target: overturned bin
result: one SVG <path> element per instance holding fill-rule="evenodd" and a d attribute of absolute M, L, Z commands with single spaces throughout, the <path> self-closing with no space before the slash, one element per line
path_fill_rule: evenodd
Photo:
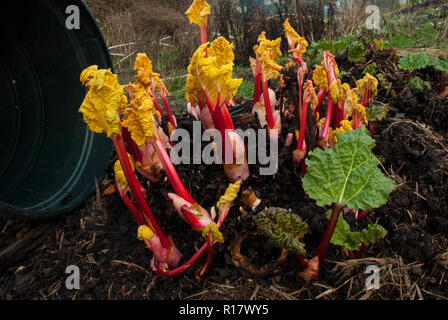
<path fill-rule="evenodd" d="M 4 3 L 0 12 L 0 165 L 0 217 L 28 216 L 35 218 L 52 216 L 69 211 L 80 205 L 95 189 L 95 179 L 101 180 L 110 157 L 112 146 L 105 136 L 91 133 L 78 112 L 86 91 L 79 81 L 79 75 L 85 67 L 95 64 L 102 68 L 113 68 L 107 47 L 94 18 L 82 0 L 18 0 Z"/>

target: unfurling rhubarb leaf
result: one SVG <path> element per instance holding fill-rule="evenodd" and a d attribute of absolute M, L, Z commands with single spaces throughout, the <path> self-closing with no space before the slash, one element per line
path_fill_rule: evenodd
<path fill-rule="evenodd" d="M 367 118 L 368 122 L 375 122 L 384 120 L 389 110 L 389 106 L 390 105 L 379 102 L 365 109 L 366 111 Z"/>
<path fill-rule="evenodd" d="M 335 245 L 341 246 L 348 250 L 355 251 L 359 250 L 361 244 L 368 245 L 373 244 L 377 240 L 385 238 L 388 232 L 380 225 L 376 224 L 371 224 L 365 229 L 360 232 L 352 232 L 349 225 L 343 217 L 344 216 L 340 214 L 335 230 L 331 239 L 331 243 Z M 326 214 L 328 220 L 331 215 L 331 209 Z"/>
<path fill-rule="evenodd" d="M 309 153 L 310 158 L 306 160 L 307 172 L 303 180 L 303 187 L 306 193 L 322 207 L 336 203 L 354 210 L 367 210 L 378 207 L 386 203 L 389 195 L 395 188 L 393 181 L 384 176 L 378 167 L 379 161 L 371 152 L 375 145 L 375 141 L 370 137 L 366 128 L 362 127 L 357 130 L 351 131 L 338 135 L 338 142 L 335 147 L 323 150 L 318 149 Z"/>
<path fill-rule="evenodd" d="M 238 180 L 238 181 L 234 183 L 229 185 L 224 194 L 220 198 L 217 203 L 216 206 L 218 208 L 220 216 L 225 211 L 227 207 L 232 205 L 233 201 L 235 200 L 238 195 L 242 182 L 242 180 Z"/>
<path fill-rule="evenodd" d="M 294 254 L 305 256 L 306 254 L 305 245 L 300 241 L 308 231 L 308 227 L 307 223 L 303 222 L 300 217 L 294 214 L 290 213 L 290 211 L 280 208 L 267 208 L 259 213 L 255 219 L 258 229 L 262 231 L 265 236 L 269 237 L 273 246 L 283 248 Z"/>
<path fill-rule="evenodd" d="M 428 82 L 423 80 L 419 77 L 414 75 L 406 85 L 406 87 L 411 89 L 414 90 L 420 91 L 424 89 L 431 89 L 431 84 Z"/>
<path fill-rule="evenodd" d="M 188 9 L 185 13 L 187 16 L 191 24 L 192 23 L 198 25 L 199 27 L 203 27 L 207 25 L 207 20 L 208 16 L 210 13 L 210 7 L 208 3 L 204 0 L 194 0 L 193 3 Z"/>
<path fill-rule="evenodd" d="M 224 241 L 222 233 L 220 232 L 218 226 L 215 224 L 217 223 L 212 223 L 208 225 L 202 230 L 202 237 L 206 239 L 211 232 L 212 238 L 212 239 L 220 243 L 223 243 Z"/>
<path fill-rule="evenodd" d="M 83 115 L 84 122 L 87 123 L 91 131 L 98 133 L 105 133 L 110 138 L 119 134 L 119 129 L 120 119 L 119 115 L 126 108 L 127 100 L 122 87 L 118 82 L 118 76 L 114 74 L 110 70 L 100 69 L 99 71 L 97 66 L 90 66 L 81 72 L 80 80 L 89 90 L 79 110 Z"/>
<path fill-rule="evenodd" d="M 365 60 L 366 56 L 366 50 L 364 45 L 362 44 L 356 44 L 349 48 L 348 55 L 348 60 L 352 63 L 359 63 Z"/>

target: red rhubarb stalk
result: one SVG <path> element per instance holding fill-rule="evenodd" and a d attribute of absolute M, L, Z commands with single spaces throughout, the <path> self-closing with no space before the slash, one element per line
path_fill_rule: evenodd
<path fill-rule="evenodd" d="M 322 144 L 320 145 L 326 144 L 329 138 L 329 132 L 332 116 L 333 114 L 334 104 L 330 97 L 329 98 L 328 109 L 327 111 L 325 124 L 323 129 L 321 135 L 320 134 Z"/>
<path fill-rule="evenodd" d="M 268 125 L 271 130 L 275 128 L 275 122 L 273 116 L 273 114 L 270 102 L 269 92 L 268 83 L 267 81 L 263 81 L 263 95 L 265 106 Z"/>
<path fill-rule="evenodd" d="M 313 114 L 317 119 L 317 113 L 323 101 L 327 94 L 327 90 L 321 89 L 320 89 L 317 95 L 318 99 L 318 105 L 316 107 L 313 112 Z"/>
<path fill-rule="evenodd" d="M 186 201 L 194 205 L 195 201 L 188 192 L 185 187 L 177 173 L 174 166 L 160 139 L 156 138 L 152 143 L 155 149 L 161 160 L 168 178 L 175 192 Z"/>
<path fill-rule="evenodd" d="M 163 116 L 163 112 L 161 107 L 157 99 L 155 94 L 151 91 L 150 90 L 150 94 L 153 99 L 153 101 L 155 105 L 158 112 L 159 112 L 161 116 Z"/>
<path fill-rule="evenodd" d="M 126 127 L 122 127 L 122 132 L 124 140 L 133 158 L 137 161 L 141 162 L 142 160 L 142 156 L 141 152 L 139 148 L 132 138 L 127 128 Z"/>
<path fill-rule="evenodd" d="M 113 143 L 119 160 L 124 172 L 126 180 L 127 180 L 133 196 L 137 204 L 140 209 L 146 216 L 149 220 L 150 226 L 160 239 L 162 244 L 164 248 L 170 248 L 171 244 L 167 237 L 164 234 L 153 215 L 147 203 L 141 190 L 141 186 L 136 177 L 132 169 L 125 147 L 122 137 L 119 134 L 111 139 Z"/>
<path fill-rule="evenodd" d="M 318 257 L 320 262 L 322 262 L 325 256 L 337 223 L 342 207 L 340 204 L 336 203 L 333 204 L 332 213 L 326 229 L 315 255 L 316 256 Z"/>
<path fill-rule="evenodd" d="M 162 98 L 164 103 L 165 108 L 167 112 L 168 117 L 170 122 L 173 127 L 173 128 L 177 128 L 176 123 L 170 109 L 167 99 L 165 94 L 162 94 Z M 193 106 L 194 108 L 194 105 Z"/>

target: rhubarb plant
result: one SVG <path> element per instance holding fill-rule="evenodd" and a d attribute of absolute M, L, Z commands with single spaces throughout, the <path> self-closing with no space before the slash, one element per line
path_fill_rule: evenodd
<path fill-rule="evenodd" d="M 388 232 L 381 226 L 377 224 L 369 224 L 366 228 L 359 232 L 352 232 L 349 225 L 342 214 L 340 215 L 330 242 L 333 244 L 342 247 L 342 252 L 344 256 L 352 258 L 361 258 L 368 246 L 374 244 L 377 240 L 384 239 Z M 331 215 L 331 210 L 326 213 L 327 219 L 330 219 Z"/>
<path fill-rule="evenodd" d="M 127 86 L 129 101 L 124 94 L 124 87 L 118 83 L 117 76 L 109 70 L 99 70 L 97 66 L 88 67 L 81 73 L 80 80 L 89 89 L 79 110 L 91 131 L 105 134 L 112 140 L 118 159 L 114 166 L 117 190 L 139 225 L 138 236 L 154 254 L 150 264 L 155 272 L 161 275 L 174 276 L 190 268 L 208 248 L 207 261 L 197 274 L 200 279 L 210 266 L 213 256 L 213 245 L 217 242 L 222 242 L 223 238 L 219 228 L 224 221 L 241 185 L 241 181 L 231 184 L 218 203 L 219 217 L 215 223 L 216 210 L 212 209 L 210 213 L 199 205 L 188 192 L 177 173 L 166 150 L 170 146 L 167 138 L 160 126 L 161 116 L 154 103 L 155 99 L 151 91 L 151 81 L 158 78 L 149 72 L 151 65 L 146 55 L 139 54 L 136 63 L 137 77 L 135 83 Z M 201 232 L 206 241 L 202 248 L 188 261 L 184 265 L 177 267 L 182 257 L 171 237 L 164 234 L 148 205 L 145 196 L 146 190 L 141 184 L 134 171 L 138 167 L 144 176 L 152 171 L 143 171 L 146 158 L 161 164 L 175 192 L 168 195 L 180 216 L 195 230 Z M 137 156 L 138 162 L 128 153 L 126 146 Z M 127 136 L 126 145 L 122 137 Z"/>
<path fill-rule="evenodd" d="M 261 101 L 260 91 L 262 91 L 262 104 L 264 105 L 265 113 L 258 113 L 259 117 L 266 116 L 270 139 L 278 139 L 281 129 L 281 119 L 280 110 L 272 111 L 275 107 L 275 93 L 273 100 L 268 82 L 279 77 L 279 72 L 283 67 L 279 65 L 276 62 L 281 55 L 280 46 L 281 42 L 281 38 L 277 38 L 276 40 L 268 40 L 266 37 L 265 32 L 262 32 L 258 38 L 259 44 L 254 46 L 254 51 L 256 55 L 256 58 L 250 58 L 251 66 L 255 77 L 254 112 L 256 112 L 255 108 L 260 108 L 260 104 L 257 103 Z M 260 82 L 262 90 L 260 88 Z"/>
<path fill-rule="evenodd" d="M 308 231 L 308 225 L 304 222 L 301 219 L 298 215 L 294 214 L 287 210 L 280 208 L 266 208 L 256 216 L 255 221 L 259 230 L 262 231 L 264 235 L 270 239 L 272 245 L 276 247 L 283 248 L 294 254 L 304 256 L 306 255 L 305 245 L 300 241 Z"/>
<path fill-rule="evenodd" d="M 323 261 L 334 232 L 342 209 L 347 208 L 356 211 L 360 209 L 365 211 L 379 207 L 386 202 L 390 194 L 395 188 L 393 181 L 383 175 L 378 167 L 379 161 L 371 152 L 375 145 L 375 141 L 370 136 L 366 128 L 362 127 L 357 130 L 348 130 L 344 133 L 338 133 L 338 141 L 334 147 L 323 150 L 317 149 L 309 153 L 309 159 L 306 160 L 307 172 L 302 181 L 304 190 L 320 207 L 331 206 L 332 210 L 329 222 L 315 255 L 319 262 Z"/>
<path fill-rule="evenodd" d="M 355 44 L 349 48 L 348 53 L 348 60 L 352 63 L 359 63 L 365 60 L 366 58 L 366 49 L 364 45 L 362 44 Z"/>
<path fill-rule="evenodd" d="M 193 55 L 191 62 L 188 68 L 188 72 L 186 88 L 186 97 L 197 102 L 201 110 L 208 110 L 215 128 L 220 132 L 221 138 L 222 154 L 225 172 L 229 180 L 234 182 L 241 179 L 246 180 L 249 175 L 249 170 L 244 143 L 240 137 L 236 132 L 229 112 L 227 108 L 237 91 L 243 80 L 241 79 L 233 79 L 234 46 L 223 37 L 219 37 L 211 43 L 206 43 L 200 46 Z"/>

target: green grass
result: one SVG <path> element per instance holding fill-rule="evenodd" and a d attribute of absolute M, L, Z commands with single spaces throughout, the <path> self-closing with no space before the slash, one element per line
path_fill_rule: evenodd
<path fill-rule="evenodd" d="M 254 83 L 251 81 L 243 81 L 237 92 L 235 99 L 237 103 L 240 103 L 244 101 L 249 99 L 253 99 L 254 91 Z"/>

